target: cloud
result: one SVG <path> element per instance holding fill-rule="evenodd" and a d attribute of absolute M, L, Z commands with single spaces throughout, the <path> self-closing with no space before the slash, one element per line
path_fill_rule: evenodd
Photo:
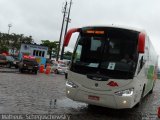
<path fill-rule="evenodd" d="M 136 27 L 141 28 L 146 30 L 152 41 L 157 51 L 160 53 L 158 43 L 160 43 L 160 33 L 159 35 L 160 27 L 160 13 L 159 15 L 160 7 L 159 8 L 160 0 L 119 0 L 121 1 L 113 0 L 73 0 L 70 18 L 71 18 L 71 22 L 68 27 L 69 28 L 75 27 L 79 27 L 91 25 L 109 25 L 107 24 L 122 25 Z M 64 4 L 65 0 L 30 0 L 32 1 L 26 0 L 0 0 L 0 9 L 1 13 L 0 20 L 0 32 L 8 32 L 8 24 L 12 22 L 11 32 L 33 36 L 34 40 L 39 43 L 40 41 L 45 39 L 54 40 L 59 40 L 59 36 L 61 28 L 62 20 L 63 15 L 61 11 Z M 67 49 L 73 49 L 76 39 L 72 41 Z"/>

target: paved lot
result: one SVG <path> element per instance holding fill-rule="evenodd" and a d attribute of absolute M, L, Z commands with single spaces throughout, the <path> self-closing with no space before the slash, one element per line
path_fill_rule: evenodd
<path fill-rule="evenodd" d="M 52 74 L 48 75 L 39 73 L 38 75 L 30 74 L 19 74 L 18 70 L 12 69 L 8 69 L 4 70 L 0 69 L 0 114 L 4 113 L 21 114 L 71 114 L 71 119 L 76 120 L 100 120 L 98 119 L 105 120 L 141 120 L 143 117 L 143 120 L 149 120 L 153 119 L 153 120 L 157 119 L 157 109 L 160 105 L 160 82 L 158 79 L 153 93 L 153 94 L 146 96 L 141 106 L 133 108 L 134 109 L 118 110 L 110 109 L 101 107 L 89 106 L 83 103 L 78 103 L 68 99 L 65 96 L 65 82 L 64 75 L 58 75 Z"/>

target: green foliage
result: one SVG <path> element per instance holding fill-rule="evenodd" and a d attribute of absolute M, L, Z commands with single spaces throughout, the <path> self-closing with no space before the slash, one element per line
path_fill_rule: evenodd
<path fill-rule="evenodd" d="M 58 44 L 57 43 L 59 42 L 55 41 L 52 42 L 48 40 L 41 40 L 42 44 L 41 42 L 41 45 L 48 47 L 48 52 L 50 60 L 51 59 L 52 53 L 55 54 L 57 53 Z"/>
<path fill-rule="evenodd" d="M 2 50 L 7 50 L 8 52 L 8 49 L 15 49 L 19 50 L 21 45 L 21 43 L 26 43 L 30 44 L 34 42 L 32 38 L 32 36 L 27 37 L 29 36 L 25 36 L 22 34 L 16 34 L 14 33 L 10 34 L 4 33 L 0 33 L 0 52 L 4 51 Z"/>
<path fill-rule="evenodd" d="M 68 56 L 72 56 L 73 53 L 69 51 L 65 51 L 67 52 L 64 52 L 64 55 Z"/>
<path fill-rule="evenodd" d="M 0 53 L 7 51 L 8 51 L 8 47 L 1 45 L 0 48 Z"/>
<path fill-rule="evenodd" d="M 65 51 L 67 52 L 64 52 L 64 54 L 63 58 L 66 59 L 71 60 L 72 55 L 73 53 L 69 51 Z"/>

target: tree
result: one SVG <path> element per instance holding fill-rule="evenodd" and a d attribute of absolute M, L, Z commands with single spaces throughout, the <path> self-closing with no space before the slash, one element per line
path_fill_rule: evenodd
<path fill-rule="evenodd" d="M 21 43 L 31 44 L 34 43 L 34 42 L 32 38 L 32 36 L 27 37 L 29 36 L 25 36 L 22 34 L 18 35 L 13 33 L 13 34 L 10 35 L 10 44 L 11 48 L 13 48 L 20 49 Z"/>
<path fill-rule="evenodd" d="M 58 47 L 57 41 L 54 41 L 52 42 L 48 40 L 41 40 L 42 44 L 41 45 L 48 47 L 48 52 L 50 60 L 52 56 L 52 53 L 55 53 L 56 55 L 57 51 L 57 47 Z"/>
<path fill-rule="evenodd" d="M 72 56 L 73 53 L 69 51 L 67 51 L 63 54 L 65 55 L 70 56 Z"/>
<path fill-rule="evenodd" d="M 70 60 L 72 56 L 73 53 L 69 51 L 65 51 L 67 52 L 64 52 L 64 59 L 66 59 Z"/>
<path fill-rule="evenodd" d="M 26 43 L 30 44 L 34 42 L 32 38 L 32 36 L 27 37 L 29 36 L 25 36 L 22 34 L 16 34 L 14 33 L 10 34 L 4 33 L 0 33 L 0 52 L 4 50 L 8 50 L 7 51 L 10 49 L 14 49 L 13 50 L 15 49 L 19 50 L 21 45 L 21 43 Z"/>
<path fill-rule="evenodd" d="M 0 53 L 2 53 L 8 51 L 8 47 L 1 45 L 0 48 Z"/>

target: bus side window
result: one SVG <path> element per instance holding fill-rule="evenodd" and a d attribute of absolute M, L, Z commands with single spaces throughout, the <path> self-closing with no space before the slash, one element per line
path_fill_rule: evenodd
<path fill-rule="evenodd" d="M 140 62 L 140 68 L 141 70 L 144 64 L 143 56 L 142 55 Z"/>
<path fill-rule="evenodd" d="M 140 63 L 138 73 L 139 73 L 142 68 L 144 64 L 143 56 L 142 56 L 139 62 Z"/>

